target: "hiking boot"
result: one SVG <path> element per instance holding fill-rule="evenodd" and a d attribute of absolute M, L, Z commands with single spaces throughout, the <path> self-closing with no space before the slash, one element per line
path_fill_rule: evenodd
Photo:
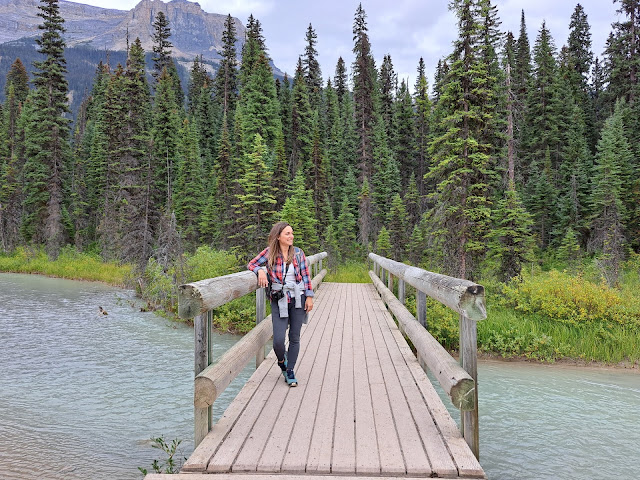
<path fill-rule="evenodd" d="M 291 369 L 287 369 L 285 379 L 286 377 L 287 384 L 291 387 L 296 387 L 298 383 L 297 379 L 295 377 L 294 371 Z"/>
<path fill-rule="evenodd" d="M 287 353 L 285 352 L 284 356 L 284 360 L 281 364 L 281 362 L 277 362 L 278 365 L 281 369 L 285 382 L 287 379 L 287 373 L 286 375 L 287 367 L 287 363 L 288 365 L 287 358 Z"/>

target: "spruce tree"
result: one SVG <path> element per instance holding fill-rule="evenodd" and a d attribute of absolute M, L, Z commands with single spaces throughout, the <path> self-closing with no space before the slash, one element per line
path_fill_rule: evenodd
<path fill-rule="evenodd" d="M 223 115 L 226 114 L 228 121 L 233 119 L 238 97 L 238 75 L 236 51 L 235 45 L 237 40 L 236 28 L 234 20 L 229 13 L 225 20 L 222 41 L 223 45 L 222 58 L 214 80 L 214 86 L 213 91 L 215 100 L 218 104 Z"/>
<path fill-rule="evenodd" d="M 533 238 L 531 234 L 532 219 L 524 207 L 515 188 L 515 184 L 511 179 L 503 197 L 497 203 L 494 213 L 494 219 L 495 225 L 489 235 L 490 243 L 490 255 L 500 263 L 497 269 L 501 281 L 506 282 L 520 274 L 523 264 L 531 259 L 533 250 Z"/>
<path fill-rule="evenodd" d="M 316 230 L 316 226 L 317 222 L 315 214 L 316 209 L 313 200 L 312 191 L 307 189 L 305 185 L 305 176 L 300 170 L 296 175 L 294 179 L 287 198 L 281 210 L 278 215 L 279 219 L 287 222 L 292 226 L 296 239 L 296 244 L 306 252 L 315 252 L 319 247 L 319 242 Z"/>
<path fill-rule="evenodd" d="M 5 87 L 5 102 L 4 107 L 0 112 L 0 249 L 5 252 L 13 250 L 21 240 L 19 231 L 22 218 L 22 201 L 23 189 L 20 177 L 23 164 L 23 159 L 19 152 L 23 137 L 18 125 L 23 107 L 29 92 L 28 81 L 28 75 L 24 66 L 18 57 L 12 65 L 7 75 Z"/>
<path fill-rule="evenodd" d="M 200 238 L 200 222 L 203 209 L 204 191 L 203 178 L 205 178 L 198 145 L 197 132 L 193 124 L 186 119 L 181 129 L 177 155 L 177 172 L 174 190 L 175 190 L 174 203 L 176 220 L 187 247 L 193 248 L 197 246 Z"/>
<path fill-rule="evenodd" d="M 154 177 L 154 185 L 152 193 L 156 205 L 163 207 L 167 212 L 172 209 L 173 189 L 177 171 L 176 161 L 181 127 L 181 114 L 175 98 L 172 79 L 165 67 L 157 81 L 152 116 L 152 128 L 151 132 L 153 143 L 153 152 L 155 168 Z"/>
<path fill-rule="evenodd" d="M 25 150 L 26 158 L 24 169 L 25 189 L 23 227 L 23 234 L 28 241 L 46 244 L 47 253 L 55 258 L 66 241 L 63 222 L 67 169 L 70 155 L 69 138 L 69 121 L 65 116 L 69 111 L 67 100 L 68 84 L 66 78 L 66 62 L 64 56 L 65 43 L 62 36 L 65 31 L 57 0 L 41 0 L 38 15 L 44 22 L 37 27 L 42 31 L 42 35 L 36 39 L 39 53 L 45 56 L 44 60 L 34 64 L 37 70 L 34 75 L 35 92 L 33 98 L 34 106 L 28 130 L 25 134 L 26 146 Z"/>
<path fill-rule="evenodd" d="M 269 149 L 273 150 L 277 138 L 282 127 L 279 116 L 280 108 L 276 93 L 275 83 L 269 63 L 265 53 L 261 52 L 255 61 L 252 72 L 246 78 L 246 83 L 243 83 L 236 113 L 236 130 L 239 136 L 236 140 L 236 145 L 239 153 L 252 152 L 255 134 L 260 134 Z"/>
<path fill-rule="evenodd" d="M 373 141 L 375 120 L 376 84 L 376 71 L 370 45 L 366 20 L 366 14 L 360 3 L 354 18 L 353 32 L 355 44 L 353 50 L 355 57 L 353 65 L 353 95 L 355 107 L 355 119 L 358 143 L 357 150 L 361 189 L 359 208 L 359 238 L 363 245 L 368 244 L 371 231 L 373 209 L 369 187 L 373 168 Z"/>
<path fill-rule="evenodd" d="M 391 201 L 391 206 L 388 213 L 386 224 L 388 228 L 392 247 L 391 252 L 391 258 L 397 261 L 401 261 L 405 260 L 407 246 L 409 239 L 409 232 L 408 215 L 400 195 L 396 192 Z"/>
<path fill-rule="evenodd" d="M 383 59 L 379 74 L 380 98 L 380 113 L 385 126 L 386 132 L 388 137 L 392 138 L 395 130 L 394 125 L 394 105 L 396 97 L 396 92 L 398 88 L 397 81 L 397 75 L 394 70 L 391 57 L 388 53 Z"/>
<path fill-rule="evenodd" d="M 391 235 L 384 225 L 378 233 L 376 241 L 376 251 L 378 255 L 389 258 L 391 255 L 392 250 L 391 239 Z"/>
<path fill-rule="evenodd" d="M 604 270 L 609 283 L 613 284 L 618 280 L 619 266 L 624 256 L 624 248 L 625 241 L 624 222 L 627 212 L 624 203 L 625 188 L 631 179 L 626 175 L 625 169 L 631 161 L 633 156 L 629 143 L 624 133 L 624 111 L 623 103 L 619 101 L 616 105 L 614 113 L 605 123 L 597 148 L 597 152 L 595 160 L 591 205 L 592 215 L 590 223 L 591 233 L 588 245 L 589 250 L 602 253 Z"/>
<path fill-rule="evenodd" d="M 236 222 L 235 233 L 232 237 L 233 247 L 241 256 L 246 256 L 251 252 L 259 251 L 270 230 L 275 214 L 276 202 L 271 183 L 271 174 L 266 162 L 268 154 L 267 147 L 260 134 L 255 134 L 253 148 L 244 156 L 243 169 L 236 181 L 238 187 L 234 205 Z"/>
<path fill-rule="evenodd" d="M 311 155 L 313 146 L 312 131 L 313 126 L 312 123 L 313 118 L 311 106 L 307 90 L 307 85 L 304 76 L 304 71 L 301 59 L 299 57 L 294 80 L 292 98 L 291 129 L 291 155 L 289 159 L 289 166 L 290 174 L 292 178 L 296 175 L 299 168 L 309 172 L 311 165 Z"/>
<path fill-rule="evenodd" d="M 597 136 L 593 129 L 593 106 L 589 94 L 589 78 L 593 63 L 593 53 L 591 49 L 592 44 L 590 28 L 586 13 L 581 5 L 577 4 L 571 17 L 569 28 L 568 46 L 569 78 L 574 98 L 577 104 L 585 114 L 585 122 L 589 136 L 589 148 L 593 149 L 597 140 Z"/>
<path fill-rule="evenodd" d="M 493 132 L 486 132 L 496 126 L 493 116 L 496 92 L 492 89 L 491 68 L 484 53 L 486 42 L 482 34 L 488 3 L 483 0 L 460 0 L 453 3 L 458 17 L 459 37 L 449 58 L 450 68 L 445 85 L 436 109 L 442 119 L 441 133 L 435 137 L 430 147 L 434 163 L 426 177 L 438 185 L 431 197 L 436 206 L 430 216 L 431 228 L 444 253 L 445 271 L 460 278 L 471 278 L 486 250 L 484 239 L 489 227 L 491 182 L 493 182 L 493 145 L 484 142 Z"/>
<path fill-rule="evenodd" d="M 412 102 L 412 98 L 404 78 L 400 84 L 396 101 L 394 104 L 394 129 L 392 141 L 394 155 L 396 159 L 401 173 L 402 187 L 406 188 L 408 184 L 410 176 L 419 169 L 416 160 L 416 129 L 415 114 Z"/>
<path fill-rule="evenodd" d="M 151 150 L 150 113 L 150 94 L 145 75 L 144 51 L 140 41 L 137 37 L 129 51 L 126 68 L 119 67 L 111 78 L 107 92 L 105 106 L 105 123 L 108 127 L 107 134 L 109 163 L 107 173 L 107 195 L 103 218 L 100 227 L 101 241 L 106 258 L 114 258 L 144 266 L 151 255 L 155 232 L 161 214 L 159 205 L 153 203 L 153 192 L 156 171 Z"/>
<path fill-rule="evenodd" d="M 345 62 L 342 57 L 339 57 L 336 66 L 334 78 L 334 83 L 339 102 L 343 102 L 342 101 L 345 95 L 349 92 L 348 87 L 348 79 Z"/>
<path fill-rule="evenodd" d="M 311 24 L 309 24 L 305 37 L 306 43 L 304 56 L 302 60 L 304 76 L 309 97 L 309 101 L 312 109 L 316 109 L 320 106 L 322 94 L 322 75 L 320 65 L 317 58 L 318 54 L 316 48 L 317 40 L 317 36 Z"/>
<path fill-rule="evenodd" d="M 428 85 L 425 72 L 425 67 L 423 58 L 421 56 L 418 66 L 416 84 L 414 90 L 415 118 L 415 129 L 416 135 L 415 140 L 417 169 L 416 169 L 418 190 L 421 195 L 425 195 L 426 191 L 424 180 L 424 176 L 430 168 L 428 150 L 428 146 L 430 141 L 430 129 L 432 106 L 429 96 Z"/>

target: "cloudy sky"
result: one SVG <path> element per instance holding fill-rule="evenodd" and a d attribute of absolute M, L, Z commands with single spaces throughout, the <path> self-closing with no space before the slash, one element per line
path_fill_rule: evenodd
<path fill-rule="evenodd" d="M 414 84 L 417 65 L 420 57 L 424 57 L 429 83 L 432 83 L 434 70 L 438 60 L 449 53 L 457 32 L 455 15 L 448 11 L 448 0 L 348 0 L 322 0 L 318 1 L 280 0 L 199 0 L 199 5 L 209 13 L 230 14 L 245 23 L 251 13 L 261 22 L 269 53 L 277 67 L 291 74 L 294 70 L 298 56 L 304 53 L 306 31 L 310 22 L 317 35 L 317 49 L 324 78 L 333 77 L 337 60 L 341 55 L 349 67 L 353 60 L 353 17 L 360 2 L 366 13 L 370 39 L 377 67 L 385 54 L 390 54 L 396 72 L 400 78 L 408 79 L 410 87 Z M 590 22 L 594 54 L 601 55 L 613 21 L 619 20 L 613 0 L 494 0 L 505 32 L 511 30 L 518 37 L 521 12 L 524 8 L 529 39 L 532 47 L 543 20 L 545 21 L 558 48 L 566 43 L 570 18 L 577 3 L 582 5 Z M 77 3 L 129 10 L 140 0 L 84 0 Z"/>

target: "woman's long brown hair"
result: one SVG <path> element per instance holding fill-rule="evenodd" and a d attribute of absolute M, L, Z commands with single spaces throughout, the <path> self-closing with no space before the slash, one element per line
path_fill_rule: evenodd
<path fill-rule="evenodd" d="M 276 262 L 277 257 L 282 253 L 280 247 L 279 239 L 278 238 L 284 229 L 290 225 L 287 222 L 281 221 L 273 225 L 268 238 L 268 245 L 269 249 L 268 260 L 268 266 L 271 270 Z M 294 253 L 294 249 L 291 245 L 287 254 L 286 263 L 290 263 L 293 261 Z"/>

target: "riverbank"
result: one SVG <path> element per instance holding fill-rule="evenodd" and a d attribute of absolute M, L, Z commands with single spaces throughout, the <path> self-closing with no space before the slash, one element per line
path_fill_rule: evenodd
<path fill-rule="evenodd" d="M 112 262 L 104 262 L 99 256 L 78 252 L 73 248 L 68 247 L 63 249 L 56 260 L 50 260 L 42 249 L 32 249 L 20 247 L 10 255 L 0 255 L 0 272 L 13 273 L 39 274 L 54 278 L 98 282 L 104 283 L 111 286 L 124 288 L 133 286 L 133 267 Z"/>
<path fill-rule="evenodd" d="M 631 294 L 637 286 L 634 274 L 626 275 L 627 281 L 616 290 L 589 280 L 584 276 L 552 271 L 529 273 L 517 281 L 506 285 L 495 282 L 485 283 L 488 318 L 478 323 L 478 351 L 481 358 L 558 364 L 638 369 L 640 365 L 640 300 Z M 10 256 L 0 256 L 0 272 L 35 273 L 53 277 L 100 282 L 119 287 L 135 285 L 147 308 L 164 317 L 177 320 L 177 283 L 218 276 L 237 270 L 237 260 L 230 254 L 202 247 L 193 255 L 187 256 L 184 265 L 184 281 L 171 280 L 173 272 L 167 272 L 154 262 L 150 262 L 139 281 L 134 283 L 132 266 L 101 262 L 99 257 L 77 252 L 72 248 L 64 249 L 55 261 L 48 260 L 44 252 L 20 249 Z M 222 306 L 214 312 L 214 326 L 218 331 L 243 335 L 255 325 L 255 301 L 248 295 Z M 427 311 L 429 332 L 451 353 L 458 350 L 458 319 L 456 313 L 428 298 Z M 366 262 L 350 262 L 330 271 L 324 281 L 342 283 L 365 283 L 370 282 Z M 415 316 L 415 297 L 408 288 L 406 303 Z"/>

